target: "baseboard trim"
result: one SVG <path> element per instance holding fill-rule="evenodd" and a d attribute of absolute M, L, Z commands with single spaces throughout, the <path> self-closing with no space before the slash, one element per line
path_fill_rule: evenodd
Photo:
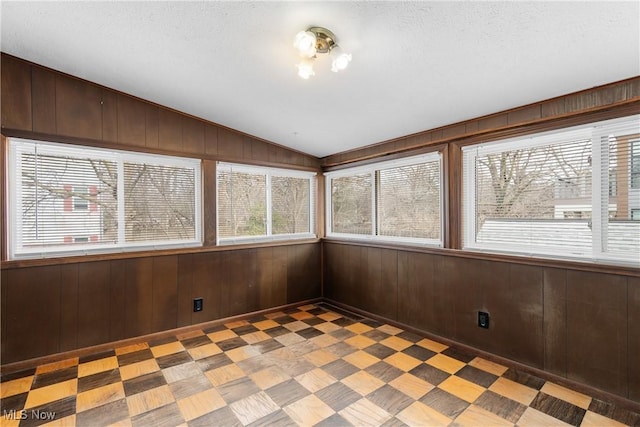
<path fill-rule="evenodd" d="M 420 329 L 352 306 L 325 297 L 322 302 L 323 304 L 335 307 L 381 323 L 385 323 L 416 334 L 424 336 L 447 345 L 455 347 L 463 351 L 474 354 L 490 361 L 524 372 L 572 389 L 629 410 L 640 413 L 640 402 L 636 402 L 623 397 L 588 385 L 583 383 L 577 382 L 547 371 L 524 364 L 520 362 L 490 353 L 476 348 Z"/>
<path fill-rule="evenodd" d="M 323 301 L 323 297 L 319 297 L 310 299 L 242 314 L 177 328 L 129 338 L 77 349 L 5 364 L 0 366 L 0 371 L 4 375 L 36 367 L 45 364 L 52 363 L 75 357 L 80 357 L 142 342 L 158 340 L 171 336 L 185 333 L 199 329 L 205 329 L 222 324 L 246 319 L 257 316 L 271 313 L 309 304 L 315 304 Z"/>

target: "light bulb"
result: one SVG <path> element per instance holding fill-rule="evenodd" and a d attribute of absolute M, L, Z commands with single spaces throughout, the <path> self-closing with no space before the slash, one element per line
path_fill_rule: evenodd
<path fill-rule="evenodd" d="M 352 59 L 352 55 L 342 52 L 339 46 L 335 46 L 331 51 L 332 62 L 332 66 L 331 70 L 334 72 L 338 72 L 343 70 L 347 68 L 349 64 Z"/>
<path fill-rule="evenodd" d="M 312 61 L 306 60 L 308 61 L 303 61 L 298 64 L 297 65 L 298 71 L 298 75 L 305 80 L 310 78 L 311 76 L 315 75 L 311 62 Z"/>
<path fill-rule="evenodd" d="M 316 54 L 316 35 L 309 31 L 300 31 L 295 37 L 294 42 L 294 46 L 298 51 L 301 56 L 311 58 Z"/>

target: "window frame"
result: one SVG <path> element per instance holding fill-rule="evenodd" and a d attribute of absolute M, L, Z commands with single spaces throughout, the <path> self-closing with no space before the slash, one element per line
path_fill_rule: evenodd
<path fill-rule="evenodd" d="M 603 151 L 605 146 L 601 140 L 610 136 L 614 132 L 622 132 L 633 131 L 633 124 L 639 122 L 639 114 L 619 118 L 594 122 L 521 136 L 469 145 L 462 147 L 462 206 L 461 210 L 462 238 L 462 249 L 471 251 L 562 260 L 636 266 L 640 265 L 640 261 L 606 249 L 606 240 L 609 203 L 604 204 L 611 191 L 603 188 L 603 161 L 609 167 L 609 155 Z M 567 254 L 566 249 L 554 249 L 550 246 L 543 247 L 521 244 L 477 242 L 476 166 L 476 160 L 478 156 L 498 153 L 525 148 L 529 149 L 584 137 L 591 141 L 592 162 L 590 168 L 592 176 L 590 206 L 592 214 L 590 223 L 593 229 L 591 248 L 586 250 L 581 254 Z M 629 170 L 629 186 L 631 189 L 631 179 L 630 166 L 623 166 Z M 607 183 L 612 183 L 607 176 Z"/>
<path fill-rule="evenodd" d="M 7 202 L 6 206 L 7 222 L 7 247 L 9 260 L 39 259 L 113 253 L 198 247 L 203 245 L 203 226 L 202 198 L 203 190 L 202 163 L 201 159 L 120 150 L 15 137 L 7 137 L 6 178 Z M 22 219 L 18 211 L 23 196 L 18 191 L 23 187 L 20 177 L 22 164 L 18 159 L 19 153 L 32 151 L 28 146 L 35 146 L 46 155 L 65 155 L 87 157 L 87 153 L 92 153 L 92 158 L 116 162 L 117 169 L 117 194 L 116 201 L 118 210 L 116 243 L 94 243 L 89 236 L 87 244 L 80 243 L 67 247 L 63 244 L 47 248 L 39 247 L 26 249 L 20 246 L 22 241 Z M 163 166 L 182 167 L 194 169 L 194 239 L 138 241 L 127 243 L 125 239 L 125 226 L 124 163 L 142 163 Z M 87 201 L 87 209 L 76 211 L 74 196 L 71 196 L 72 213 L 90 214 L 92 210 L 91 202 Z M 85 237 L 82 232 L 79 236 Z"/>
<path fill-rule="evenodd" d="M 215 202 L 216 208 L 216 244 L 220 246 L 272 242 L 291 241 L 317 238 L 316 223 L 317 172 L 261 166 L 220 161 L 216 161 L 216 186 Z M 266 234 L 257 236 L 247 236 L 221 237 L 220 230 L 220 217 L 219 194 L 220 190 L 219 171 L 236 172 L 265 176 L 265 182 Z M 271 177 L 300 178 L 309 180 L 309 232 L 301 233 L 293 233 L 273 234 L 272 227 L 272 211 L 273 211 L 271 194 L 272 186 L 271 181 Z"/>
<path fill-rule="evenodd" d="M 438 150 L 428 153 L 352 167 L 324 173 L 325 179 L 325 215 L 326 237 L 358 241 L 402 244 L 429 247 L 444 247 L 445 226 L 446 222 L 444 177 L 445 169 L 442 151 Z M 377 208 L 378 202 L 377 197 L 379 192 L 378 187 L 377 173 L 382 170 L 410 166 L 433 161 L 439 161 L 439 209 L 440 217 L 439 223 L 440 239 L 433 239 L 379 235 L 377 226 L 379 214 Z M 372 230 L 371 234 L 358 234 L 334 232 L 332 224 L 332 179 L 365 174 L 370 174 L 372 183 L 371 188 L 371 226 Z"/>

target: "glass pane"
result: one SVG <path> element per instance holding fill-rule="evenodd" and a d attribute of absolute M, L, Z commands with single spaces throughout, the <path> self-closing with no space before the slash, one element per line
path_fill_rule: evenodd
<path fill-rule="evenodd" d="M 609 153 L 602 153 L 608 157 L 608 192 L 603 191 L 602 205 L 607 207 L 607 228 L 603 248 L 606 252 L 615 253 L 640 259 L 640 134 L 631 134 L 609 135 L 603 143 L 603 147 Z"/>
<path fill-rule="evenodd" d="M 372 186 L 371 174 L 361 174 L 345 177 L 335 178 L 331 179 L 331 199 L 332 231 L 336 233 L 342 233 L 372 235 L 372 202 L 371 198 Z"/>
<path fill-rule="evenodd" d="M 526 245 L 581 254 L 591 250 L 592 243 L 591 156 L 591 141 L 587 139 L 578 139 L 550 145 L 518 149 L 480 156 L 476 159 L 476 202 L 477 206 L 476 229 L 476 242 L 481 243 L 505 243 L 517 245 Z"/>
<path fill-rule="evenodd" d="M 385 236 L 431 239 L 440 239 L 440 161 L 433 161 L 427 163 L 393 168 L 379 171 L 378 196 L 378 235 Z"/>
<path fill-rule="evenodd" d="M 21 183 L 20 192 L 17 196 L 17 208 L 21 217 L 22 225 L 19 230 L 17 250 L 61 246 L 72 246 L 76 244 L 88 244 L 115 243 L 117 238 L 117 168 L 115 162 L 72 155 L 38 153 L 36 148 L 19 150 L 18 156 Z"/>
<path fill-rule="evenodd" d="M 263 236 L 267 234 L 266 195 L 266 175 L 224 171 L 218 171 L 218 226 L 219 238 L 224 238 L 248 236 Z"/>
<path fill-rule="evenodd" d="M 272 234 L 285 234 L 306 233 L 310 232 L 310 199 L 310 180 L 305 178 L 297 178 L 273 176 L 271 179 L 272 195 L 271 193 L 272 213 Z"/>
<path fill-rule="evenodd" d="M 195 238 L 195 171 L 191 168 L 124 162 L 124 173 L 125 233 L 125 242 L 181 240 Z"/>

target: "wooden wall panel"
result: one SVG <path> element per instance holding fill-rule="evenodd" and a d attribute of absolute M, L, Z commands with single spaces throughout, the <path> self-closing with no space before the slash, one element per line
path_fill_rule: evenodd
<path fill-rule="evenodd" d="M 229 160 L 239 160 L 243 158 L 244 153 L 243 140 L 241 135 L 235 132 L 225 128 L 218 128 L 217 137 L 217 150 L 218 154 L 222 159 Z"/>
<path fill-rule="evenodd" d="M 183 254 L 178 257 L 177 286 L 178 290 L 177 305 L 177 327 L 189 326 L 192 322 L 192 306 L 193 286 L 193 254 Z"/>
<path fill-rule="evenodd" d="M 398 289 L 397 252 L 389 250 L 376 248 L 367 248 L 365 266 L 366 270 L 363 280 L 364 288 L 362 305 L 365 310 L 378 313 L 388 318 L 397 320 L 398 316 Z"/>
<path fill-rule="evenodd" d="M 126 323 L 127 319 L 127 260 L 111 260 L 110 295 L 110 340 L 119 340 L 127 338 L 127 327 Z"/>
<path fill-rule="evenodd" d="M 257 284 L 257 249 L 246 249 L 248 250 L 229 251 L 222 254 L 222 265 L 224 269 L 222 286 L 220 287 L 221 316 L 226 317 L 257 310 L 259 305 L 258 302 L 259 296 Z"/>
<path fill-rule="evenodd" d="M 148 334 L 153 331 L 152 323 L 153 273 L 153 259 L 149 257 L 126 260 L 126 287 L 125 291 L 126 321 L 126 336 L 130 337 Z"/>
<path fill-rule="evenodd" d="M 178 256 L 172 255 L 173 256 L 153 257 L 153 280 L 152 299 L 150 303 L 152 306 L 152 331 L 156 332 L 177 328 L 178 309 L 176 302 L 178 295 L 177 278 L 178 280 Z"/>
<path fill-rule="evenodd" d="M 159 107 L 152 105 L 147 105 L 145 113 L 146 126 L 145 137 L 145 143 L 146 147 L 153 148 L 159 148 Z"/>
<path fill-rule="evenodd" d="M 544 268 L 544 324 L 543 328 L 544 344 L 544 369 L 552 373 L 565 377 L 567 376 L 567 305 L 566 270 L 562 269 Z"/>
<path fill-rule="evenodd" d="M 58 75 L 56 79 L 56 133 L 60 135 L 97 140 L 102 140 L 102 89 L 95 85 L 80 80 Z"/>
<path fill-rule="evenodd" d="M 59 352 L 60 324 L 60 270 L 59 266 L 34 267 L 26 270 L 9 270 L 2 285 L 7 287 L 2 295 L 5 305 L 3 309 L 3 322 L 9 331 L 2 336 L 3 364 Z"/>
<path fill-rule="evenodd" d="M 103 88 L 102 91 L 102 140 L 108 142 L 113 142 L 118 141 L 119 135 L 119 131 L 118 102 L 119 94 Z"/>
<path fill-rule="evenodd" d="M 402 323 L 414 325 L 421 329 L 429 329 L 438 321 L 434 317 L 433 307 L 434 303 L 433 292 L 434 260 L 432 255 L 401 251 L 397 253 L 397 276 L 398 320 Z"/>
<path fill-rule="evenodd" d="M 160 109 L 158 116 L 158 136 L 158 146 L 160 149 L 175 152 L 179 152 L 183 150 L 182 133 L 182 117 L 177 113 L 170 110 Z"/>
<path fill-rule="evenodd" d="M 204 136 L 205 152 L 208 155 L 214 155 L 214 156 L 218 154 L 218 127 L 214 126 L 210 124 L 205 124 L 204 132 L 205 132 Z"/>
<path fill-rule="evenodd" d="M 24 130 L 32 130 L 32 99 L 31 68 L 28 64 L 10 57 L 2 57 L 1 80 L 1 116 L 2 127 Z"/>
<path fill-rule="evenodd" d="M 627 339 L 628 345 L 628 354 L 629 384 L 629 399 L 640 403 L 640 365 L 637 361 L 640 354 L 640 278 L 635 278 L 629 277 L 628 279 L 628 335 Z"/>
<path fill-rule="evenodd" d="M 55 105 L 56 95 L 56 77 L 54 73 L 39 67 L 32 67 L 32 89 L 33 131 L 41 133 L 52 134 L 56 134 L 56 112 Z"/>
<path fill-rule="evenodd" d="M 265 309 L 269 307 L 274 307 L 286 304 L 287 300 L 287 271 L 288 261 L 287 247 L 266 247 L 257 250 L 257 264 L 259 267 L 257 271 L 257 285 L 259 289 L 259 309 Z"/>
<path fill-rule="evenodd" d="M 184 117 L 182 125 L 183 127 L 183 150 L 188 153 L 199 154 L 205 154 L 205 126 L 203 122 L 190 117 Z"/>
<path fill-rule="evenodd" d="M 288 260 L 287 263 L 287 303 L 291 303 L 319 297 L 321 294 L 320 271 L 320 249 L 318 244 L 309 244 L 307 245 L 296 245 L 287 247 Z"/>
<path fill-rule="evenodd" d="M 66 351 L 78 348 L 77 338 L 78 336 L 78 308 L 79 304 L 78 295 L 79 288 L 78 277 L 78 264 L 67 264 L 60 266 L 60 342 L 59 351 Z"/>
<path fill-rule="evenodd" d="M 576 271 L 567 271 L 567 352 L 568 378 L 586 383 L 618 395 L 627 396 L 628 392 L 627 327 L 627 277 Z"/>
<path fill-rule="evenodd" d="M 133 146 L 146 146 L 146 123 L 147 105 L 136 99 L 122 94 L 118 94 L 117 99 L 117 141 L 121 144 Z"/>
<path fill-rule="evenodd" d="M 189 311 L 192 312 L 191 323 L 194 324 L 216 319 L 222 317 L 222 308 L 221 293 L 223 278 L 223 270 L 228 267 L 221 264 L 223 254 L 219 253 L 203 253 L 192 255 L 192 275 L 193 279 L 191 296 L 188 301 L 189 307 Z M 196 313 L 192 313 L 193 298 L 203 298 L 203 311 Z"/>
<path fill-rule="evenodd" d="M 78 264 L 78 337 L 77 341 L 79 347 L 86 347 L 110 341 L 110 261 L 98 261 Z"/>

